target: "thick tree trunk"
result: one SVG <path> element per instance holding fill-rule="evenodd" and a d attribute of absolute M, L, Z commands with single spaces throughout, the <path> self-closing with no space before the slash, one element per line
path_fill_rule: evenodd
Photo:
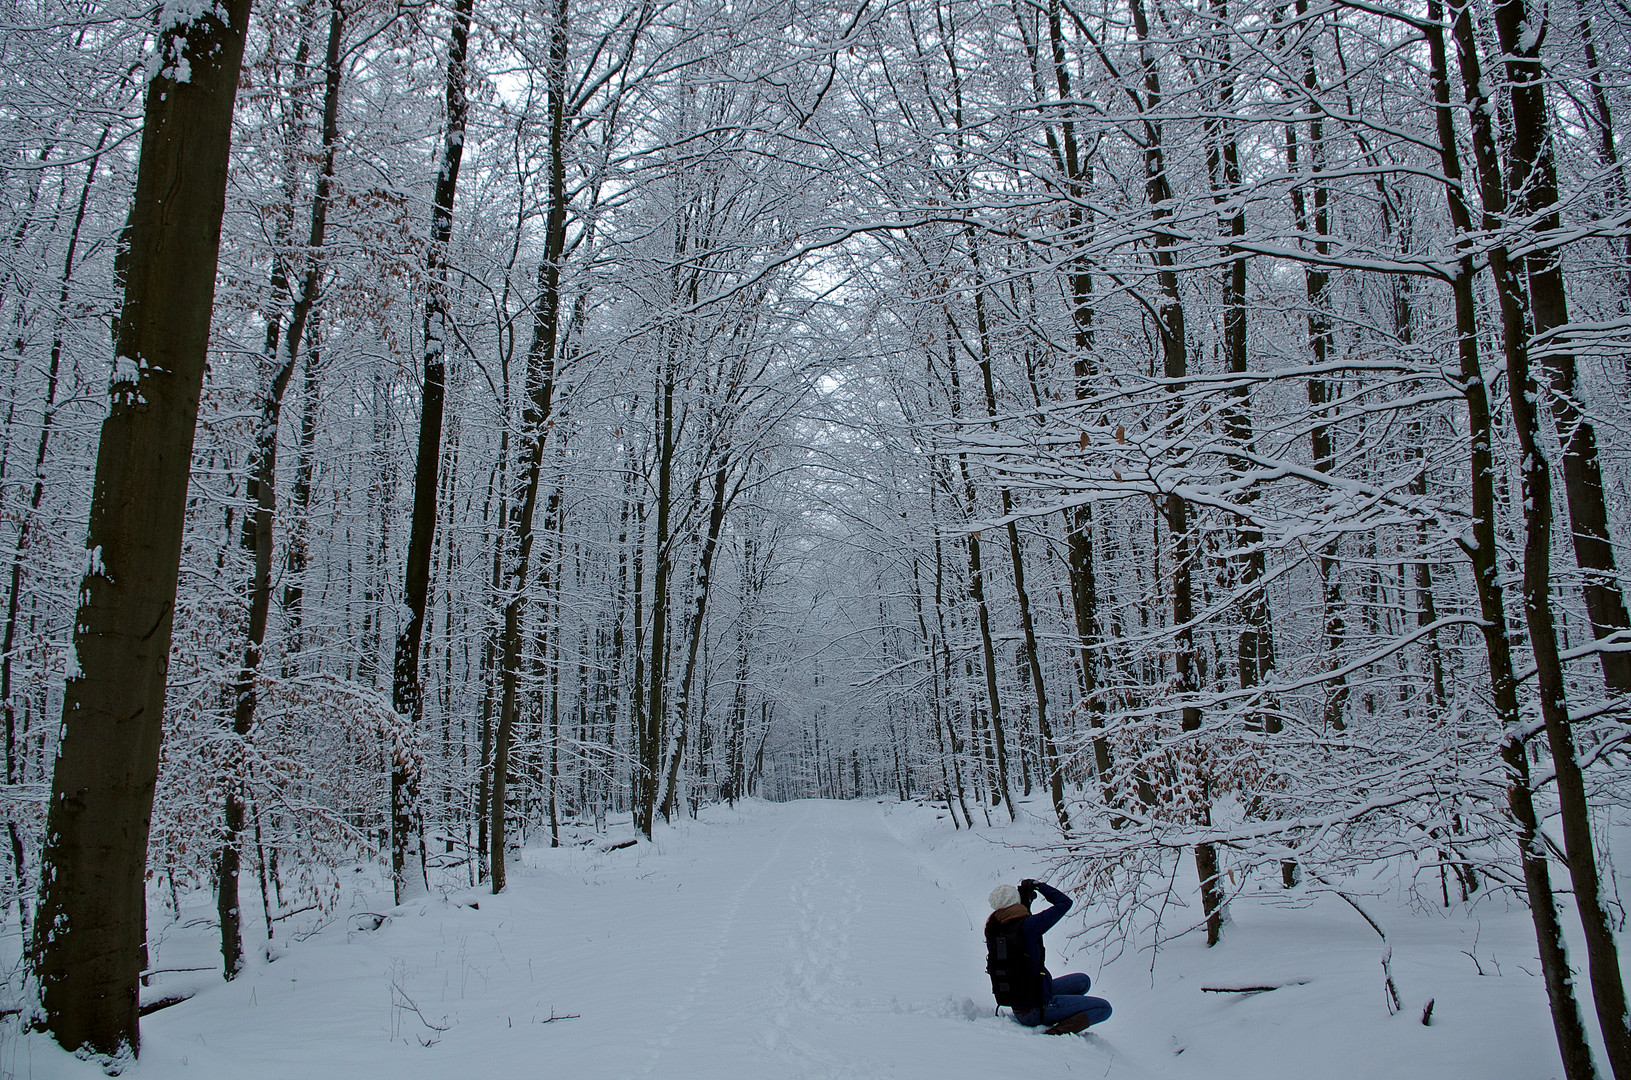
<path fill-rule="evenodd" d="M 1523 454 L 1525 540 L 1523 555 L 1523 590 L 1525 613 L 1535 660 L 1540 709 L 1552 756 L 1567 862 L 1585 938 L 1591 986 L 1610 1064 L 1618 1080 L 1631 1080 L 1631 1026 L 1615 938 L 1603 896 L 1582 770 L 1579 766 L 1567 706 L 1567 689 L 1551 603 L 1551 533 L 1554 513 L 1549 453 L 1537 405 L 1542 392 L 1528 363 L 1527 349 L 1508 350 L 1507 370 L 1515 429 Z M 1501 291 L 1513 298 L 1522 294 L 1516 265 L 1491 255 L 1492 272 L 1512 276 L 1510 287 Z M 1539 307 L 1540 300 L 1531 263 L 1530 292 Z M 1522 318 L 1520 309 L 1505 313 L 1514 322 Z M 1618 654 L 1602 653 L 1604 660 Z M 1577 552 L 1583 548 L 1577 535 Z"/>
<path fill-rule="evenodd" d="M 29 952 L 45 1025 L 64 1047 L 111 1055 L 139 1051 L 138 982 L 145 942 L 145 871 L 189 473 L 211 318 L 233 112 L 250 6 L 249 0 L 228 0 L 191 21 L 161 28 L 158 74 L 149 84 L 136 190 L 130 214 L 130 254 L 107 419 L 102 427 L 87 538 L 88 557 L 74 630 L 76 664 L 67 681 L 43 856 L 43 888 Z M 188 70 L 185 83 L 167 75 Z"/>

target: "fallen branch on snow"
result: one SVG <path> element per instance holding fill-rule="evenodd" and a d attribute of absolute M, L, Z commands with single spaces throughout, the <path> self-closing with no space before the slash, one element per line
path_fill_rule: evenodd
<path fill-rule="evenodd" d="M 1221 987 L 1205 986 L 1201 987 L 1203 992 L 1224 993 L 1236 993 L 1249 994 L 1267 992 L 1290 986 L 1306 985 L 1309 980 L 1291 980 L 1282 983 L 1229 987 Z"/>
<path fill-rule="evenodd" d="M 190 993 L 164 996 L 139 1005 L 139 1015 L 144 1017 L 161 1010 L 188 1000 L 194 995 Z"/>

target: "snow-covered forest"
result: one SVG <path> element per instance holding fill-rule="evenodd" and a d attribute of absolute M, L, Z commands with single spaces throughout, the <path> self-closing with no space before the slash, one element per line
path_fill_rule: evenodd
<path fill-rule="evenodd" d="M 1134 952 L 1182 937 L 1227 950 L 1235 909 L 1359 896 L 1384 871 L 1403 905 L 1463 925 L 1485 905 L 1522 910 L 1560 1076 L 1631 1078 L 1611 813 L 1631 800 L 1631 629 L 1623 574 L 1631 501 L 1631 13 L 1622 0 L 403 0 L 11 1 L 0 16 L 0 529 L 6 852 L 0 858 L 6 1010 L 117 1068 L 134 1056 L 156 928 L 208 923 L 216 981 L 266 963 L 296 927 L 339 917 L 361 872 L 384 883 L 384 904 L 506 888 L 530 852 L 625 832 L 636 846 L 708 813 L 808 798 L 938 804 L 940 829 L 1012 839 L 1094 903 L 1075 918 L 1081 941 Z"/>

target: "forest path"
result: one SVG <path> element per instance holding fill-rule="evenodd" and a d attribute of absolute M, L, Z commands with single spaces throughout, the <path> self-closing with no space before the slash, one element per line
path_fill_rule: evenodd
<path fill-rule="evenodd" d="M 1074 914 L 1048 936 L 1054 971 L 1088 971 L 1117 1012 L 1102 1032 L 1053 1039 L 993 1015 L 980 932 L 991 884 L 1049 870 L 1041 852 L 1058 837 L 1045 805 L 1023 807 L 1018 821 L 955 831 L 944 809 L 914 803 L 750 801 L 659 826 L 655 842 L 630 843 L 629 829 L 563 831 L 561 848 L 529 846 L 513 862 L 506 894 L 465 887 L 389 909 L 377 874 L 349 871 L 340 910 L 320 928 L 281 923 L 273 963 L 250 941 L 250 967 L 233 983 L 220 982 L 212 897 L 195 891 L 176 922 L 154 913 L 153 968 L 169 971 L 142 992 L 154 998 L 196 988 L 197 996 L 143 1019 L 143 1053 L 125 1080 L 979 1080 L 1022 1077 L 1196 1080 L 1421 1080 L 1561 1076 L 1540 978 L 1530 973 L 1533 933 L 1522 906 L 1484 897 L 1470 919 L 1443 912 L 1381 879 L 1363 883 L 1367 906 L 1384 924 L 1404 1010 L 1389 1014 L 1374 930 L 1338 898 L 1313 894 L 1287 906 L 1239 902 L 1221 948 L 1209 949 L 1196 932 L 1169 939 L 1154 960 L 1146 948 L 1096 949 L 1071 934 L 1082 926 Z M 0 1080 L 102 1080 L 101 1069 L 0 1024 Z M 1195 886 L 1191 878 L 1175 892 L 1168 928 L 1180 927 Z M 1204 987 L 1284 984 L 1274 994 L 1207 993 Z M 1430 1028 L 1417 1019 L 1429 997 L 1437 1002 Z"/>
<path fill-rule="evenodd" d="M 608 1076 L 699 1077 L 715 1075 L 810 1078 L 1009 1075 L 1036 1037 L 966 1002 L 986 995 L 978 925 L 962 900 L 938 885 L 914 852 L 890 831 L 878 806 L 870 803 L 803 802 L 763 809 L 696 854 L 691 871 L 647 941 L 651 961 L 629 965 L 648 974 L 629 989 L 636 1014 L 644 1019 L 646 1061 L 641 1069 L 612 1068 Z M 1094 1055 L 1090 1042 L 1074 1039 L 1048 1050 Z"/>
<path fill-rule="evenodd" d="M 517 1077 L 838 1080 L 1089 1074 L 1145 1075 L 1096 1036 L 1049 1038 L 993 1016 L 983 966 L 983 897 L 965 897 L 939 883 L 935 869 L 891 828 L 883 805 L 808 801 L 712 809 L 713 822 L 659 831 L 657 843 L 605 853 L 596 846 L 529 851 L 503 897 L 472 890 L 406 906 L 374 932 L 333 927 L 229 985 L 213 984 L 192 1001 L 155 1014 L 145 1022 L 143 1059 L 126 1076 L 299 1077 Z"/>

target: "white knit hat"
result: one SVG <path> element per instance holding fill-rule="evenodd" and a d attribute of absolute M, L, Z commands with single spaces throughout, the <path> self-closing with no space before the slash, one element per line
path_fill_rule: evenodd
<path fill-rule="evenodd" d="M 995 911 L 1021 903 L 1020 895 L 1016 887 L 1010 884 L 1001 884 L 992 890 L 989 896 L 989 904 Z"/>

